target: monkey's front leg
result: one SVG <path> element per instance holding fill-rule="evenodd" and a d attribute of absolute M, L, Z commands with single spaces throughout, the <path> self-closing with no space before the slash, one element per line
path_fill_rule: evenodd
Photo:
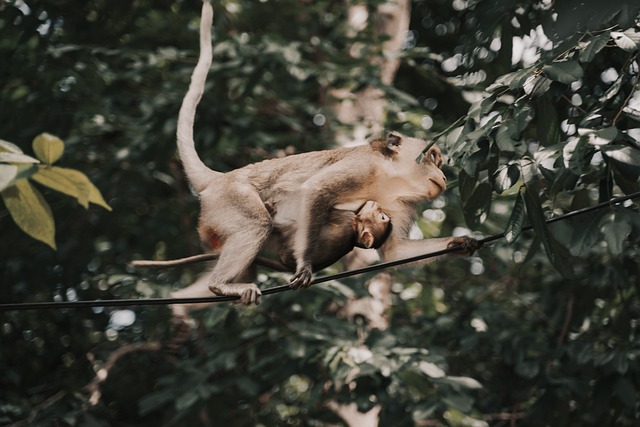
<path fill-rule="evenodd" d="M 380 249 L 383 261 L 394 261 L 418 256 L 447 249 L 452 247 L 461 246 L 460 250 L 453 253 L 468 255 L 473 254 L 481 245 L 477 240 L 467 236 L 461 236 L 459 237 L 454 237 L 412 240 L 400 238 L 390 238 Z M 415 263 L 422 264 L 430 262 L 440 258 L 440 256 L 435 258 L 429 258 Z"/>

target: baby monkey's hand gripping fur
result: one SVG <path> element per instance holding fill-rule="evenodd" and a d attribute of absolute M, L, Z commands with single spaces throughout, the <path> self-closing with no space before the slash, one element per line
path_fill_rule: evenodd
<path fill-rule="evenodd" d="M 388 239 L 379 249 L 384 260 L 398 259 L 405 255 L 414 256 L 425 252 L 425 248 L 443 248 L 452 242 L 451 238 L 412 242 L 408 238 L 417 203 L 435 198 L 446 188 L 446 179 L 441 170 L 442 156 L 438 147 L 432 147 L 416 162 L 427 145 L 426 141 L 393 133 L 368 145 L 305 153 L 278 159 L 267 160 L 225 173 L 210 170 L 200 159 L 195 149 L 193 130 L 195 110 L 203 92 L 207 73 L 211 63 L 211 6 L 204 2 L 201 26 L 201 52 L 179 114 L 177 137 L 180 156 L 188 179 L 200 196 L 201 212 L 198 229 L 201 239 L 219 254 L 219 259 L 207 277 L 210 289 L 217 294 L 238 296 L 241 303 L 256 303 L 261 293 L 255 283 L 233 283 L 249 267 L 274 230 L 295 222 L 294 249 L 296 268 L 291 284 L 295 289 L 309 286 L 313 264 L 312 258 L 323 226 L 327 222 L 332 209 L 354 210 L 368 200 L 375 200 L 392 219 L 394 226 Z M 275 211 L 273 217 L 265 204 L 271 204 Z"/>

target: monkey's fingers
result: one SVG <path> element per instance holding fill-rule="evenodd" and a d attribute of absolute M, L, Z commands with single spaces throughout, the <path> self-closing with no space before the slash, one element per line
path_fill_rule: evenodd
<path fill-rule="evenodd" d="M 291 288 L 296 290 L 306 288 L 310 286 L 312 278 L 312 269 L 309 267 L 303 267 L 297 271 L 291 279 L 289 285 Z"/>
<path fill-rule="evenodd" d="M 471 255 L 483 245 L 477 240 L 471 237 L 467 236 L 459 236 L 461 237 L 456 237 L 452 239 L 448 246 L 449 247 L 458 246 L 462 247 L 461 251 L 467 255 Z"/>

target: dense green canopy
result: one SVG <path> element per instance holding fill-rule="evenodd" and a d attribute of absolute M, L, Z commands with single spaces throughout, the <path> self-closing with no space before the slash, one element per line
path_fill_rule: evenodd
<path fill-rule="evenodd" d="M 354 308 L 353 301 L 372 301 L 365 285 L 373 273 L 266 297 L 258 308 L 221 304 L 198 311 L 191 341 L 177 350 L 161 348 L 173 334 L 169 307 L 0 311 L 0 425 L 343 425 L 347 404 L 363 413 L 380 410 L 380 426 L 484 425 L 635 426 L 640 418 L 640 217 L 636 200 L 547 226 L 544 219 L 640 190 L 639 5 L 583 2 L 488 0 L 414 0 L 400 68 L 392 86 L 383 83 L 378 69 L 382 40 L 373 24 L 356 33 L 347 25 L 347 1 L 226 0 L 214 2 L 214 61 L 195 125 L 197 149 L 210 167 L 225 171 L 269 157 L 332 147 L 337 134 L 349 134 L 350 127 L 336 119 L 331 89 L 381 88 L 387 98 L 385 128 L 436 140 L 449 159 L 444 168 L 451 184 L 448 192 L 416 213 L 425 238 L 459 233 L 487 235 L 506 231 L 507 237 L 467 258 L 455 256 L 424 267 L 393 270 L 384 326 L 378 328 Z M 198 202 L 187 186 L 175 150 L 175 119 L 197 57 L 199 2 L 175 0 L 126 2 L 23 0 L 0 3 L 0 236 L 0 303 L 161 297 L 194 281 L 200 267 L 141 272 L 126 266 L 134 258 L 176 258 L 201 252 L 196 233 Z M 289 276 L 263 272 L 261 286 L 285 284 Z M 362 0 L 372 17 L 384 0 Z M 520 232 L 530 222 L 535 230 Z"/>

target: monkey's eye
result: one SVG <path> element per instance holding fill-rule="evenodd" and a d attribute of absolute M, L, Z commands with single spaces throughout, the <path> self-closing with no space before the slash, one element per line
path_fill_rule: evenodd
<path fill-rule="evenodd" d="M 387 222 L 389 221 L 389 217 L 384 213 L 381 213 L 380 218 L 382 222 Z"/>

